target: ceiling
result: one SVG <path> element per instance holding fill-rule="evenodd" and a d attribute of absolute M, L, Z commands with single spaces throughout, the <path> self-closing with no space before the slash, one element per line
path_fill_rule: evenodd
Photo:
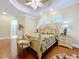
<path fill-rule="evenodd" d="M 74 4 L 77 3 L 79 3 L 79 0 L 43 0 L 43 4 L 44 2 L 45 4 L 43 7 L 39 8 L 36 10 L 34 10 L 24 5 L 24 2 L 25 4 L 26 0 L 17 0 L 17 2 L 18 2 L 20 6 L 17 5 L 17 3 L 12 4 L 12 3 L 10 2 L 14 0 L 0 0 L 0 15 L 2 11 L 3 12 L 7 12 L 8 15 L 17 16 L 17 15 L 22 16 L 26 15 L 34 17 L 37 17 L 41 15 L 41 13 L 44 14 L 50 11 L 50 9 L 54 9 L 52 10 L 55 11 L 61 10 L 61 9 Z"/>
<path fill-rule="evenodd" d="M 16 1 L 27 8 L 32 10 L 33 11 L 34 11 L 33 8 L 32 8 L 29 6 L 28 6 L 24 4 L 32 1 L 34 1 L 34 0 L 16 0 Z M 37 1 L 39 1 L 43 3 L 44 4 L 43 8 L 46 6 L 52 4 L 50 3 L 56 1 L 54 0 L 35 0 Z M 39 7 L 37 10 L 40 9 Z M 14 0 L 12 0 L 12 1 L 13 1 Z M 35 9 L 35 11 L 36 11 L 36 10 Z"/>

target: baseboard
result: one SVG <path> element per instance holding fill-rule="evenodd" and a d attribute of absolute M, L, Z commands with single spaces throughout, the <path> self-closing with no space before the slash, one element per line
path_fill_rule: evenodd
<path fill-rule="evenodd" d="M 0 37 L 0 41 L 1 40 L 11 39 L 11 37 Z"/>
<path fill-rule="evenodd" d="M 0 37 L 0 40 L 12 39 L 16 39 L 18 37 L 16 36 L 10 36 L 12 37 L 8 36 L 6 37 Z"/>
<path fill-rule="evenodd" d="M 78 48 L 79 48 L 79 44 L 73 44 L 73 47 Z"/>

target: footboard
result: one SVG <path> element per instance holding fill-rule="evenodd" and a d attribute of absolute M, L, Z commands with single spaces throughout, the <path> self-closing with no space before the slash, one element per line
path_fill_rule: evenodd
<path fill-rule="evenodd" d="M 31 48 L 35 51 L 36 51 L 38 55 L 37 55 L 39 59 L 41 59 L 42 53 L 41 48 L 41 44 L 39 40 L 39 38 L 35 37 L 30 37 L 31 44 Z"/>
<path fill-rule="evenodd" d="M 47 50 L 53 45 L 57 42 L 56 41 L 55 39 L 49 39 L 51 38 L 44 40 L 42 42 L 42 53 L 43 53 Z"/>
<path fill-rule="evenodd" d="M 33 39 L 31 40 L 31 44 L 32 50 L 33 48 L 36 52 L 39 51 L 40 47 L 38 46 L 40 45 L 38 40 Z"/>

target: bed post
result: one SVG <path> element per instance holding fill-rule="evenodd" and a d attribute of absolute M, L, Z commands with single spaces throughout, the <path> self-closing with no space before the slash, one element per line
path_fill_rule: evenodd
<path fill-rule="evenodd" d="M 42 57 L 42 55 L 39 51 L 38 53 L 38 59 L 41 59 Z"/>
<path fill-rule="evenodd" d="M 41 35 L 40 28 L 38 32 L 39 32 L 39 48 L 38 55 L 38 59 L 41 59 L 42 57 L 41 46 Z"/>

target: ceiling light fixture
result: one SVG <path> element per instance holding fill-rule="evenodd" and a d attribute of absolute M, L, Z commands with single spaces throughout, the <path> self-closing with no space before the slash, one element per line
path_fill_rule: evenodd
<path fill-rule="evenodd" d="M 42 0 L 32 0 L 30 1 L 25 3 L 25 5 L 31 6 L 35 11 L 36 9 L 43 6 L 44 4 L 40 1 Z"/>

